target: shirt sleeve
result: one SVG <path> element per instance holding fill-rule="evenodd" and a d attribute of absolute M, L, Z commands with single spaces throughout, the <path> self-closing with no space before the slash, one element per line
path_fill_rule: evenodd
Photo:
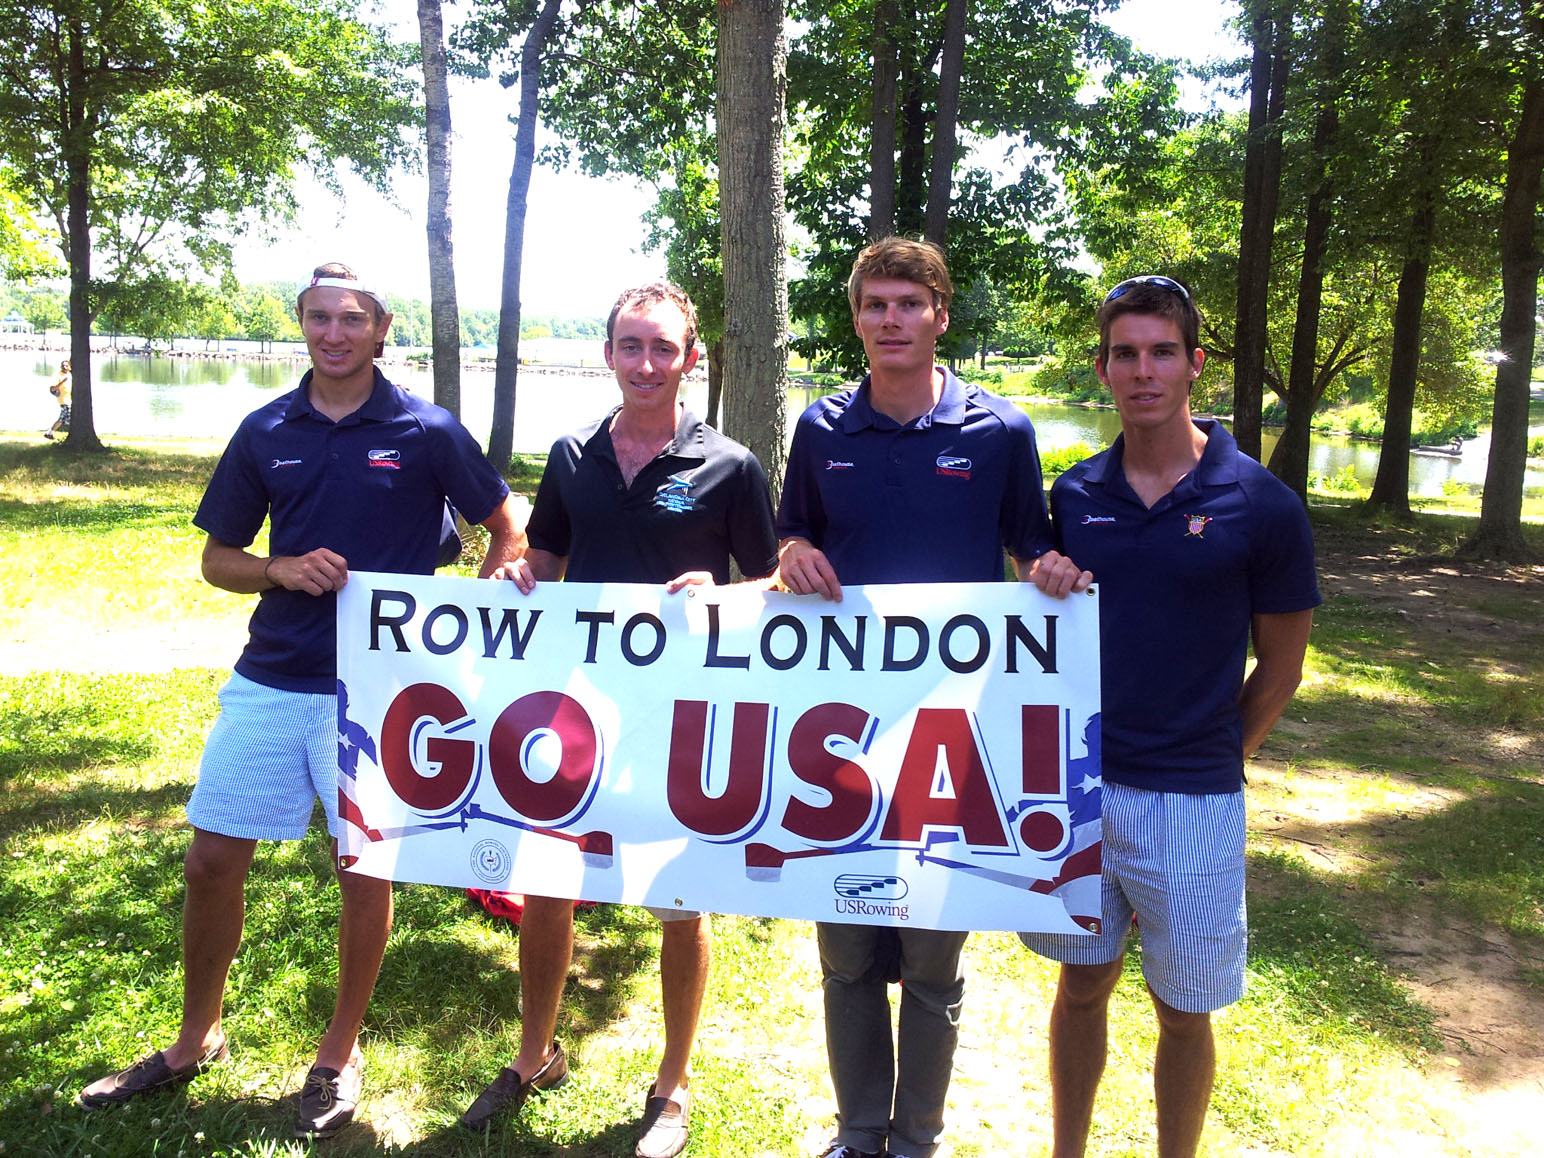
<path fill-rule="evenodd" d="M 731 521 L 731 552 L 742 574 L 747 578 L 761 578 L 771 574 L 778 564 L 778 546 L 769 490 L 763 468 L 754 454 L 747 452 L 741 464 L 736 509 Z"/>
<path fill-rule="evenodd" d="M 443 493 L 469 523 L 480 524 L 496 510 L 509 493 L 509 486 L 484 455 L 473 437 L 459 422 L 442 428 L 443 433 L 439 443 L 437 471 Z"/>
<path fill-rule="evenodd" d="M 1055 540 L 1046 504 L 1040 463 L 1032 425 L 1027 417 L 1008 423 L 1010 443 L 1010 468 L 1005 487 L 1001 529 L 1003 543 L 1016 559 L 1034 560 L 1053 547 Z"/>
<path fill-rule="evenodd" d="M 1251 612 L 1255 614 L 1291 613 L 1316 607 L 1322 602 L 1317 584 L 1314 541 L 1306 510 L 1297 496 L 1284 485 L 1270 487 L 1257 497 L 1250 554 L 1249 577 Z"/>
<path fill-rule="evenodd" d="M 220 458 L 193 519 L 193 524 L 222 543 L 242 548 L 252 544 L 268 516 L 270 498 L 241 427 Z"/>
<path fill-rule="evenodd" d="M 814 470 L 813 425 L 807 412 L 797 422 L 788 457 L 783 488 L 777 512 L 776 533 L 779 539 L 797 537 L 806 539 L 817 547 L 822 547 L 825 538 L 826 520 L 817 479 Z"/>
<path fill-rule="evenodd" d="M 554 443 L 549 453 L 548 462 L 538 486 L 526 530 L 528 542 L 531 547 L 565 559 L 571 552 L 572 528 L 563 493 L 562 478 L 571 477 L 576 468 L 578 450 L 566 436 Z"/>

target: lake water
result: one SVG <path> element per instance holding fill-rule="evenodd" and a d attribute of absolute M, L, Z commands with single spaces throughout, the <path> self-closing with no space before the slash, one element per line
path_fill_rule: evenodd
<path fill-rule="evenodd" d="M 97 431 L 102 435 L 191 437 L 227 440 L 242 417 L 293 386 L 308 366 L 302 351 L 293 359 L 171 357 L 100 353 L 93 356 L 93 396 Z M 599 356 L 599 343 L 522 343 L 522 354 L 588 361 L 581 367 L 523 366 L 517 383 L 515 450 L 544 453 L 557 436 L 607 412 L 616 402 L 616 385 Z M 42 431 L 58 413 L 48 390 L 64 354 L 60 351 L 0 350 L 0 396 L 4 401 L 4 429 Z M 1042 449 L 1055 449 L 1081 442 L 1095 448 L 1110 444 L 1120 429 L 1114 411 L 1055 405 L 1029 406 Z M 1448 479 L 1477 488 L 1484 482 L 1489 436 L 1465 442 L 1459 457 L 1411 453 L 1411 494 L 1437 497 Z M 1349 465 L 1365 487 L 1376 477 L 1378 445 L 1315 435 L 1310 452 L 1310 469 L 1324 476 L 1337 475 Z M 491 420 L 492 354 L 486 367 L 467 366 L 462 375 L 462 419 L 479 441 L 485 442 Z M 430 372 L 398 363 L 383 367 L 390 378 L 422 397 L 433 397 Z M 706 412 L 706 377 L 700 371 L 686 381 L 686 403 L 698 414 Z M 797 387 L 790 390 L 791 417 L 826 390 Z M 1524 483 L 1529 495 L 1544 495 L 1544 471 L 1528 470 Z M 1544 433 L 1544 404 L 1534 401 L 1532 434 Z M 1268 457 L 1276 436 L 1266 430 L 1263 450 Z"/>

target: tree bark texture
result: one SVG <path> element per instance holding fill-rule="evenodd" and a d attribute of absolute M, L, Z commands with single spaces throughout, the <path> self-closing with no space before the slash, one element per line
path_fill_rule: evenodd
<path fill-rule="evenodd" d="M 1288 27 L 1270 7 L 1262 5 L 1250 23 L 1253 48 L 1250 88 L 1251 96 L 1239 257 L 1235 336 L 1233 433 L 1241 450 L 1258 459 L 1261 453 L 1261 412 L 1265 371 L 1268 295 L 1272 244 L 1280 179 L 1281 155 L 1281 121 L 1285 103 Z"/>
<path fill-rule="evenodd" d="M 1417 207 L 1411 221 L 1411 247 L 1399 279 L 1394 318 L 1390 367 L 1379 462 L 1369 504 L 1386 508 L 1397 515 L 1409 515 L 1409 485 L 1412 415 L 1419 371 L 1422 320 L 1432 248 L 1435 208 L 1429 195 Z"/>
<path fill-rule="evenodd" d="M 956 153 L 957 124 L 969 0 L 947 0 L 945 15 L 945 34 L 940 63 L 939 95 L 933 135 L 933 153 L 924 229 L 925 239 L 946 250 L 947 223 L 951 200 L 953 167 Z"/>
<path fill-rule="evenodd" d="M 914 76 L 903 76 L 899 101 L 900 125 L 900 142 L 894 231 L 911 237 L 921 232 L 925 223 L 926 175 L 926 164 L 929 115 L 921 89 L 921 81 Z"/>
<path fill-rule="evenodd" d="M 424 71 L 428 197 L 426 229 L 431 305 L 433 392 L 435 403 L 460 417 L 460 326 L 453 257 L 452 226 L 449 207 L 452 166 L 451 145 L 451 119 L 441 5 L 440 0 L 417 0 L 417 10 Z"/>
<path fill-rule="evenodd" d="M 521 307 L 520 284 L 523 255 L 523 240 L 529 188 L 534 161 L 540 90 L 540 68 L 543 51 L 556 23 L 562 0 L 544 0 L 542 9 L 527 34 L 522 51 L 520 71 L 520 98 L 515 150 L 506 205 L 506 227 L 491 425 L 487 453 L 488 459 L 501 471 L 507 468 L 512 455 Z"/>
<path fill-rule="evenodd" d="M 724 292 L 723 390 L 726 433 L 747 445 L 763 464 L 774 495 L 779 494 L 783 469 L 786 414 L 787 296 L 783 223 L 785 203 L 781 152 L 786 84 L 786 47 L 783 35 L 783 0 L 719 0 L 717 130 Z"/>
<path fill-rule="evenodd" d="M 71 132 L 67 152 L 68 251 L 72 381 L 72 411 L 70 431 L 64 442 L 75 451 L 97 452 L 104 449 L 94 427 L 90 338 L 93 309 L 90 291 L 91 274 L 90 191 L 90 130 L 85 95 L 87 81 L 84 54 L 84 32 L 78 20 L 69 23 L 70 43 L 68 57 L 69 80 L 68 117 Z"/>
<path fill-rule="evenodd" d="M 870 240 L 874 241 L 893 234 L 895 230 L 897 86 L 899 64 L 896 28 L 898 17 L 896 0 L 875 0 L 872 121 L 873 125 L 870 145 L 871 191 Z"/>
<path fill-rule="evenodd" d="M 1539 276 L 1544 263 L 1536 241 L 1535 225 L 1544 170 L 1544 78 L 1532 77 L 1524 87 L 1518 124 L 1509 146 L 1500 235 L 1503 302 L 1499 326 L 1502 356 L 1497 365 L 1490 448 L 1479 525 L 1474 536 L 1463 546 L 1463 554 L 1521 562 L 1530 559 L 1521 531 L 1521 512 L 1526 462 L 1530 381 L 1534 350 Z"/>
<path fill-rule="evenodd" d="M 1322 380 L 1316 372 L 1325 259 L 1332 216 L 1333 194 L 1325 155 L 1339 128 L 1334 97 L 1328 97 L 1319 114 L 1313 139 L 1318 176 L 1308 202 L 1305 217 L 1303 251 L 1289 368 L 1284 394 L 1287 408 L 1286 423 L 1273 451 L 1269 465 L 1270 470 L 1306 502 L 1311 420 L 1322 389 Z"/>
<path fill-rule="evenodd" d="M 707 352 L 708 401 L 705 419 L 708 425 L 719 430 L 723 380 L 724 340 L 720 338 L 708 345 Z"/>

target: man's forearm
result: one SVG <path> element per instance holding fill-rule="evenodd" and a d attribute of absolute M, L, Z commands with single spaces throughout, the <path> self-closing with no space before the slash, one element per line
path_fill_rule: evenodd
<path fill-rule="evenodd" d="M 1246 757 L 1253 754 L 1263 742 L 1290 701 L 1301 681 L 1303 663 L 1312 622 L 1312 610 L 1301 612 L 1254 616 L 1252 631 L 1257 663 L 1244 684 L 1240 698 L 1243 726 L 1243 749 Z"/>

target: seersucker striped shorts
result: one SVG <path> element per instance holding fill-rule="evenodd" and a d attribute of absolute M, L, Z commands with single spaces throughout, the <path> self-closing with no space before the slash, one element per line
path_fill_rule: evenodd
<path fill-rule="evenodd" d="M 1103 832 L 1102 933 L 1096 936 L 1020 933 L 1023 943 L 1038 954 L 1068 964 L 1106 964 L 1122 955 L 1134 915 L 1141 942 L 1144 980 L 1161 1001 L 1182 1012 L 1209 1012 L 1233 1003 L 1243 995 L 1247 949 L 1247 921 L 1244 879 L 1245 806 L 1243 792 L 1216 794 L 1164 793 L 1107 782 L 1102 785 Z"/>
<path fill-rule="evenodd" d="M 187 805 L 187 820 L 198 829 L 245 839 L 295 840 L 306 834 L 317 798 L 323 802 L 329 834 L 340 835 L 337 811 L 338 736 L 336 696 L 328 694 L 294 692 L 271 688 L 234 673 L 219 693 L 220 712 L 205 744 L 196 784 Z"/>

